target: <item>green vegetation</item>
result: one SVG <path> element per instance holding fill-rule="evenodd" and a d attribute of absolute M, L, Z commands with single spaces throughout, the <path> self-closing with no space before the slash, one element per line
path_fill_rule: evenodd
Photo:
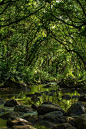
<path fill-rule="evenodd" d="M 85 0 L 30 0 L 0 0 L 0 83 L 4 83 L 3 82 L 10 77 L 14 79 L 16 80 L 14 81 L 23 81 L 26 83 L 31 83 L 36 82 L 34 83 L 50 81 L 55 81 L 65 78 L 63 79 L 69 78 L 74 79 L 78 82 L 84 82 L 85 84 L 86 72 L 86 4 Z"/>

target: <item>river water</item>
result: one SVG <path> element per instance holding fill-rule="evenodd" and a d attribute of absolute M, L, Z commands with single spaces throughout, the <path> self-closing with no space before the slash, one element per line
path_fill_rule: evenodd
<path fill-rule="evenodd" d="M 63 109 L 64 110 L 66 111 L 71 105 L 72 104 L 78 100 L 77 98 L 73 98 L 72 96 L 76 96 L 80 94 L 77 93 L 77 91 L 70 92 L 70 91 L 65 92 L 58 90 L 59 86 L 54 82 L 52 82 L 50 86 L 51 87 L 44 87 L 47 85 L 45 84 L 32 85 L 30 86 L 31 90 L 32 91 L 27 92 L 29 91 L 12 90 L 8 89 L 8 88 L 2 91 L 0 91 L 0 98 L 2 98 L 6 100 L 13 99 L 15 99 L 24 105 L 31 106 L 33 104 L 35 104 L 39 106 L 42 103 L 46 101 L 50 101 L 56 104 L 59 104 Z M 9 129 L 6 126 L 6 120 L 0 119 L 0 129 Z M 37 96 L 38 99 L 34 100 L 34 99 L 31 98 L 33 97 L 27 97 L 27 94 L 34 94 L 35 92 L 37 93 L 41 93 L 41 96 Z M 0 105 L 0 108 L 5 108 L 6 111 L 11 110 L 13 110 L 13 108 L 9 107 L 4 107 L 4 105 Z M 62 99 L 63 94 L 64 95 L 70 95 L 71 99 L 67 100 L 68 99 Z"/>

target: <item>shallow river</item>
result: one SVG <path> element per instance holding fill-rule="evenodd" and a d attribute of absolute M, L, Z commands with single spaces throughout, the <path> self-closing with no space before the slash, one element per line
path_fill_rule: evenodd
<path fill-rule="evenodd" d="M 78 96 L 80 95 L 76 92 L 78 91 L 74 91 L 72 92 L 68 90 L 69 91 L 65 90 L 67 91 L 62 91 L 58 90 L 59 86 L 57 85 L 55 84 L 57 83 L 52 82 L 50 86 L 50 87 L 47 88 L 46 86 L 45 88 L 46 84 L 42 84 L 34 85 L 30 86 L 31 90 L 32 91 L 27 92 L 29 91 L 27 91 L 11 90 L 7 89 L 3 91 L 0 91 L 0 97 L 6 100 L 13 99 L 15 99 L 24 105 L 27 105 L 32 106 L 30 105 L 35 104 L 39 106 L 42 103 L 46 101 L 50 101 L 56 104 L 59 104 L 63 109 L 64 110 L 66 111 L 71 105 L 72 104 L 79 99 L 76 97 L 72 97 L 74 96 Z M 0 129 L 7 129 L 6 124 L 6 120 L 0 119 Z M 27 94 L 34 94 L 35 92 L 40 93 L 41 93 L 41 96 L 37 96 L 37 99 L 31 99 L 34 97 L 26 97 Z M 65 95 L 70 95 L 71 99 L 68 100 L 63 98 L 61 97 Z M 5 110 L 13 110 L 13 108 L 4 107 L 3 105 L 0 105 L 0 108 L 5 108 Z"/>

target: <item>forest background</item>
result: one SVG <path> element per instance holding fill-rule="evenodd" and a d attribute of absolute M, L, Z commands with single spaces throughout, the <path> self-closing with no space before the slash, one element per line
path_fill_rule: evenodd
<path fill-rule="evenodd" d="M 24 82 L 29 84 L 34 82 L 36 83 L 40 83 L 50 81 L 58 81 L 58 80 L 70 78 L 79 82 L 83 82 L 86 83 L 86 27 L 86 1 L 84 0 L 28 0 L 0 0 L 0 83 L 4 82 L 10 77 L 16 81 L 24 81 Z"/>

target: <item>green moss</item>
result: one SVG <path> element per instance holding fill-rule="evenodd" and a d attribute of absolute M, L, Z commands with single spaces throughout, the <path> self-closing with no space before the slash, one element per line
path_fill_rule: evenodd
<path fill-rule="evenodd" d="M 4 120 L 0 118 L 0 129 L 1 129 L 5 128 L 6 129 L 6 125 L 7 120 Z"/>
<path fill-rule="evenodd" d="M 42 126 L 38 124 L 34 126 L 35 128 L 40 129 L 50 129 L 45 126 Z"/>

